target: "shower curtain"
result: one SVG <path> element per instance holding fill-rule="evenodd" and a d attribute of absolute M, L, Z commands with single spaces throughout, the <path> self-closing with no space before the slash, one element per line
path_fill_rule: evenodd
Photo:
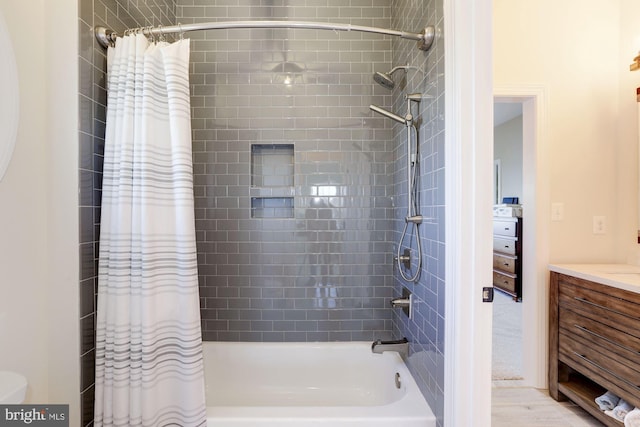
<path fill-rule="evenodd" d="M 206 424 L 206 418 L 195 240 L 188 67 L 189 61 L 189 39 L 181 40 L 171 44 L 165 42 L 151 43 L 142 35 L 132 35 L 119 39 L 108 52 L 108 104 L 105 145 L 101 219 L 96 338 L 95 426 L 198 426 Z"/>

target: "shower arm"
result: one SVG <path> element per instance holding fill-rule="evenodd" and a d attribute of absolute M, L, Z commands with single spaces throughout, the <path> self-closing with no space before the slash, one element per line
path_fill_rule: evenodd
<path fill-rule="evenodd" d="M 292 28 L 340 31 L 350 31 L 374 33 L 394 36 L 417 41 L 417 48 L 427 52 L 431 47 L 435 38 L 435 30 L 434 26 L 428 26 L 419 33 L 414 33 L 382 28 L 345 24 L 299 21 L 272 21 L 268 20 L 258 21 L 235 21 L 183 24 L 170 26 L 142 27 L 125 31 L 125 34 L 132 33 L 139 33 L 149 36 L 163 36 L 168 34 L 177 33 L 181 35 L 185 32 L 191 31 L 221 29 L 248 28 Z M 105 48 L 113 44 L 118 36 L 113 30 L 102 27 L 95 27 L 95 35 L 100 45 Z"/>

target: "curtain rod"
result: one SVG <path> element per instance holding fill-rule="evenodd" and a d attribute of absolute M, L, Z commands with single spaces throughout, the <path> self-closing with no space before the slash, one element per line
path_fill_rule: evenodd
<path fill-rule="evenodd" d="M 293 28 L 364 32 L 375 33 L 394 36 L 417 41 L 417 48 L 424 51 L 429 50 L 433 43 L 435 36 L 435 30 L 434 26 L 428 26 L 419 33 L 413 33 L 389 29 L 354 25 L 301 21 L 231 21 L 188 24 L 180 24 L 171 26 L 143 27 L 127 31 L 138 31 L 145 35 L 159 36 L 174 33 L 182 33 L 190 31 L 218 29 L 255 28 Z M 105 48 L 114 43 L 119 34 L 104 27 L 95 27 L 95 35 L 100 45 Z"/>

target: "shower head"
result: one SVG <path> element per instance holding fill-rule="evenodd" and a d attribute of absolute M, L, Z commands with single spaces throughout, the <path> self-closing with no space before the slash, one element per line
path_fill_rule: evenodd
<path fill-rule="evenodd" d="M 402 124 L 408 125 L 407 124 L 407 119 L 404 118 L 398 115 L 375 105 L 370 105 L 370 109 L 376 112 L 394 120 Z"/>
<path fill-rule="evenodd" d="M 373 77 L 374 81 L 383 87 L 390 90 L 394 89 L 395 83 L 391 77 L 388 73 L 376 72 Z"/>
<path fill-rule="evenodd" d="M 383 87 L 390 90 L 395 87 L 395 82 L 391 76 L 397 71 L 401 69 L 406 70 L 414 67 L 407 66 L 397 66 L 393 68 L 387 73 L 379 72 L 375 72 L 373 76 L 374 81 L 379 84 Z"/>

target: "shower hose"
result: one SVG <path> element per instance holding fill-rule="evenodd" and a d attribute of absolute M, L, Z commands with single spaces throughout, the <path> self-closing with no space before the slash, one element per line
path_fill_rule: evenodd
<path fill-rule="evenodd" d="M 417 188 L 418 152 L 418 140 L 417 129 L 413 122 L 408 121 L 406 126 L 407 130 L 407 196 L 408 200 L 407 207 L 407 214 L 403 231 L 399 242 L 398 242 L 396 259 L 399 273 L 404 281 L 411 282 L 416 282 L 420 276 L 422 265 L 422 250 L 419 225 L 423 219 L 418 213 Z M 417 264 L 415 272 L 413 275 L 405 273 L 402 264 L 405 258 L 401 256 L 402 245 L 405 239 L 409 227 L 409 223 L 414 223 L 417 252 Z M 411 128 L 413 128 L 413 135 L 415 135 L 415 144 L 412 144 L 412 135 Z M 409 250 L 411 247 L 411 238 L 408 243 Z M 414 148 L 412 152 L 412 145 Z"/>

